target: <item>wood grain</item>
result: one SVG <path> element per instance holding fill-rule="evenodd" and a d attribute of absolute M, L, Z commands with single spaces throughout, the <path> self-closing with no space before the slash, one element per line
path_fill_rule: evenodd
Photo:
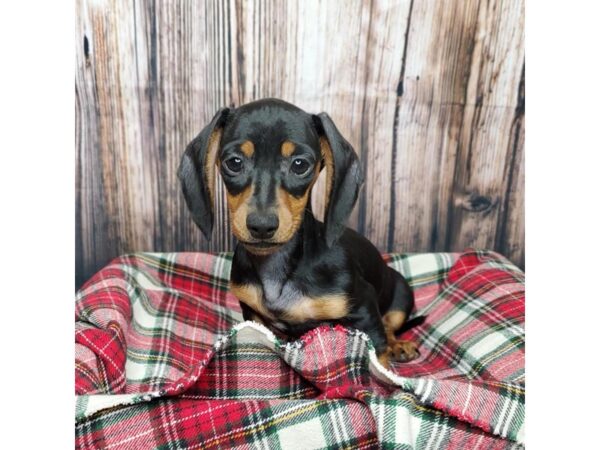
<path fill-rule="evenodd" d="M 216 220 L 212 240 L 207 242 L 194 225 L 182 199 L 176 173 L 183 149 L 223 105 L 236 106 L 262 97 L 279 97 L 313 113 L 327 111 L 362 159 L 367 179 L 349 224 L 369 237 L 383 251 L 443 251 L 475 246 L 496 249 L 520 265 L 524 265 L 524 100 L 523 1 L 435 0 L 242 1 L 236 0 L 132 2 L 77 0 L 76 5 L 76 286 L 118 254 L 136 251 L 220 251 L 233 249 L 222 184 L 217 179 Z M 322 218 L 325 196 L 324 173 L 315 186 L 312 202 L 317 216 Z"/>

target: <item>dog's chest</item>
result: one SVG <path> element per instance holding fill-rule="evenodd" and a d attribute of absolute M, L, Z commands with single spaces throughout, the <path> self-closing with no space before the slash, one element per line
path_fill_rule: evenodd
<path fill-rule="evenodd" d="M 275 328 L 285 332 L 289 331 L 289 325 L 285 319 L 285 312 L 293 305 L 302 302 L 302 293 L 298 288 L 296 284 L 293 280 L 280 279 L 274 278 L 272 272 L 269 276 L 261 279 L 263 291 L 263 299 L 264 305 L 271 314 L 275 320 L 271 323 Z"/>
<path fill-rule="evenodd" d="M 338 293 L 316 296 L 303 291 L 296 280 L 292 277 L 287 277 L 284 271 L 267 271 L 265 276 L 261 276 L 263 307 L 267 310 L 271 325 L 279 330 L 287 333 L 291 332 L 302 333 L 314 327 L 319 323 L 335 321 L 344 318 L 349 312 L 348 296 L 343 293 Z M 273 275 L 280 273 L 278 277 Z"/>
<path fill-rule="evenodd" d="M 276 255 L 259 269 L 258 275 L 262 285 L 264 302 L 266 307 L 272 312 L 276 312 L 284 309 L 292 303 L 301 299 L 302 293 L 294 280 L 287 272 L 287 254 Z"/>

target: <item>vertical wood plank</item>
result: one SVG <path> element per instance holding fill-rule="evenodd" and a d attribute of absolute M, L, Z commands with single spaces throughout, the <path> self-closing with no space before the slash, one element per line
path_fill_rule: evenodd
<path fill-rule="evenodd" d="M 519 100 L 519 86 L 521 79 L 521 69 L 524 62 L 523 27 L 519 21 L 523 19 L 523 2 L 510 2 L 494 1 L 480 3 L 476 37 L 472 56 L 466 98 L 475 100 L 475 104 L 467 103 L 465 107 L 458 150 L 458 165 L 454 176 L 453 201 L 449 222 L 451 226 L 445 247 L 461 250 L 467 247 L 494 248 L 498 221 L 502 220 L 501 213 L 510 178 L 513 149 L 511 134 L 515 113 Z"/>
<path fill-rule="evenodd" d="M 221 184 L 217 183 L 214 230 L 210 243 L 205 239 L 193 222 L 180 191 L 177 170 L 181 157 L 187 145 L 211 119 L 218 109 L 230 103 L 227 65 L 225 58 L 229 31 L 222 16 L 226 15 L 226 11 L 216 11 L 223 6 L 221 1 L 199 2 L 181 2 L 173 1 L 166 5 L 161 2 L 155 16 L 155 22 L 151 34 L 157 33 L 155 50 L 156 66 L 156 97 L 158 122 L 156 139 L 158 146 L 157 180 L 160 191 L 157 199 L 161 214 L 160 223 L 165 237 L 158 248 L 164 251 L 219 251 L 231 249 L 231 240 Z"/>
<path fill-rule="evenodd" d="M 523 183 L 524 102 L 523 69 L 523 1 L 435 0 L 400 0 L 276 1 L 272 0 L 138 1 L 129 2 L 79 0 L 76 4 L 76 203 L 76 256 L 78 285 L 113 257 L 129 251 L 220 251 L 233 249 L 222 183 L 217 185 L 214 234 L 209 244 L 193 223 L 181 195 L 176 173 L 183 149 L 222 106 L 235 106 L 264 97 L 280 97 L 312 113 L 327 111 L 361 157 L 367 178 L 349 225 L 364 233 L 383 251 L 442 251 L 474 246 L 498 249 L 519 264 L 524 264 Z M 324 206 L 324 176 L 320 177 L 312 199 L 316 217 L 322 217 Z"/>
<path fill-rule="evenodd" d="M 404 78 L 399 92 L 396 133 L 395 178 L 387 187 L 395 192 L 395 204 L 388 215 L 390 223 L 395 225 L 387 247 L 401 251 L 412 251 L 439 250 L 443 248 L 447 233 L 449 208 L 468 79 L 471 65 L 472 44 L 475 38 L 479 2 L 474 0 L 453 0 L 448 2 L 425 1 L 414 2 L 408 31 Z"/>
<path fill-rule="evenodd" d="M 457 2 L 420 2 L 414 7 L 408 39 L 407 64 L 403 96 L 400 102 L 398 140 L 401 149 L 396 167 L 397 180 L 394 184 L 397 194 L 395 217 L 395 236 L 392 248 L 399 251 L 460 250 L 470 246 L 494 248 L 500 203 L 506 189 L 506 162 L 509 150 L 510 124 L 517 101 L 520 70 L 523 61 L 522 2 Z"/>
<path fill-rule="evenodd" d="M 525 114 L 525 69 L 523 65 L 519 87 L 518 103 L 514 113 L 514 117 L 511 128 L 511 136 L 509 144 L 512 155 L 507 162 L 508 179 L 507 184 L 507 191 L 505 195 L 500 217 L 498 221 L 498 228 L 496 236 L 496 249 L 516 264 L 523 268 L 525 267 L 525 226 L 524 219 L 525 202 L 524 181 L 525 173 L 524 156 L 525 122 L 524 118 Z"/>
<path fill-rule="evenodd" d="M 98 104 L 96 80 L 91 60 L 95 52 L 95 45 L 93 35 L 93 25 L 90 18 L 86 3 L 76 2 L 76 96 L 76 215 L 76 285 L 79 286 L 103 264 L 118 254 L 119 248 L 116 241 L 109 238 L 108 227 L 111 219 L 107 213 L 104 196 L 105 190 L 101 160 L 102 156 L 99 149 L 99 130 L 97 118 Z"/>
<path fill-rule="evenodd" d="M 385 251 L 388 247 L 390 212 L 394 210 L 395 189 L 390 189 L 389 183 L 383 181 L 392 179 L 394 154 L 397 150 L 394 132 L 397 108 L 397 95 L 402 75 L 405 47 L 413 1 L 393 2 L 374 2 L 371 8 L 366 57 L 364 64 L 368 69 L 363 92 L 363 107 L 361 113 L 361 133 L 360 140 L 361 156 L 366 177 L 358 208 L 358 231 L 368 236 L 380 250 Z"/>

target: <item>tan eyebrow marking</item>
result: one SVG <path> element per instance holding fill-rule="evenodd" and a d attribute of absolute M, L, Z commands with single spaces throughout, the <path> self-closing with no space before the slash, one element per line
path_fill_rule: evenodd
<path fill-rule="evenodd" d="M 291 142 L 286 140 L 287 141 L 284 141 L 281 147 L 281 153 L 284 157 L 288 157 L 292 155 L 295 149 L 295 144 Z"/>
<path fill-rule="evenodd" d="M 240 148 L 242 152 L 245 156 L 249 158 L 253 155 L 255 150 L 253 142 L 252 142 L 248 140 L 244 142 L 243 142 Z"/>

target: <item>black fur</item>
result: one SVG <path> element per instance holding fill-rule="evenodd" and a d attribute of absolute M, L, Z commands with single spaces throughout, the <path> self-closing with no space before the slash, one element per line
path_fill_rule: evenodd
<path fill-rule="evenodd" d="M 214 219 L 214 214 L 207 185 L 206 174 L 204 169 L 206 162 L 208 146 L 208 140 L 215 129 L 223 125 L 229 113 L 229 108 L 223 108 L 217 112 L 211 121 L 187 147 L 183 156 L 178 172 L 178 176 L 181 182 L 182 190 L 187 204 L 192 214 L 192 218 L 202 231 L 206 238 L 210 240 Z"/>
<path fill-rule="evenodd" d="M 212 230 L 213 214 L 206 185 L 204 165 L 208 139 L 217 127 L 223 127 L 218 158 L 223 180 L 229 193 L 235 196 L 253 185 L 252 207 L 255 214 L 272 213 L 276 198 L 276 189 L 281 188 L 298 198 L 307 193 L 317 166 L 323 167 L 319 138 L 327 138 L 333 157 L 333 183 L 324 223 L 315 219 L 310 209 L 310 199 L 299 229 L 280 251 L 286 254 L 277 276 L 285 286 L 292 286 L 303 295 L 313 297 L 343 293 L 348 300 L 349 314 L 335 322 L 365 331 L 373 341 L 379 356 L 388 346 L 381 316 L 390 310 L 403 311 L 408 319 L 414 304 L 413 295 L 402 275 L 387 266 L 378 251 L 367 239 L 344 226 L 356 201 L 363 180 L 357 155 L 352 147 L 342 136 L 328 114 L 311 115 L 281 100 L 266 99 L 231 109 L 221 110 L 185 151 L 179 172 L 186 201 L 196 222 L 208 238 Z M 260 256 L 248 250 L 246 246 L 237 244 L 233 260 L 231 280 L 235 284 L 262 286 L 261 270 L 272 256 Z M 290 158 L 282 158 L 281 147 L 283 141 L 292 141 L 295 145 L 294 157 L 302 157 L 311 165 L 311 172 L 305 177 L 294 175 L 290 170 Z M 268 318 L 262 317 L 267 324 L 295 338 L 323 322 L 287 323 L 282 319 L 270 324 Z M 290 300 L 275 300 L 267 305 L 271 314 L 278 318 L 290 307 Z M 231 158 L 243 159 L 243 170 L 234 174 L 224 162 Z M 244 141 L 253 141 L 256 150 L 251 158 L 246 158 L 240 148 Z M 244 317 L 250 319 L 256 313 L 242 302 Z"/>

